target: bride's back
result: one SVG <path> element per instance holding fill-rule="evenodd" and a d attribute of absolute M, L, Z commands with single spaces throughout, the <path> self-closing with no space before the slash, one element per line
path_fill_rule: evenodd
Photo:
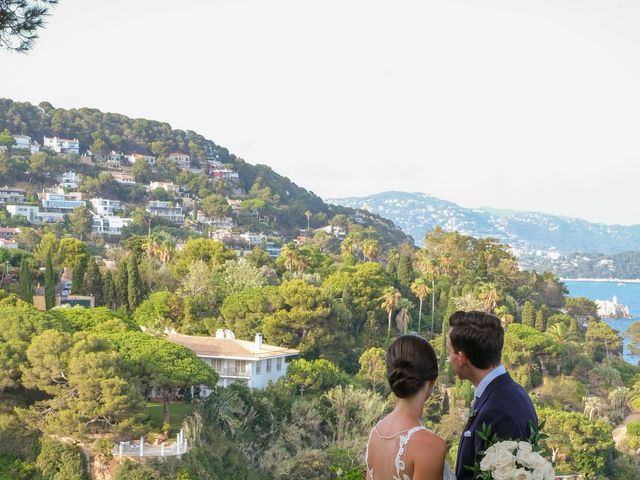
<path fill-rule="evenodd" d="M 367 470 L 367 480 L 389 480 L 396 479 L 401 480 L 414 479 L 415 461 L 417 455 L 421 464 L 431 464 L 434 459 L 436 463 L 442 462 L 440 452 L 430 451 L 432 444 L 442 442 L 437 436 L 422 426 L 417 426 L 393 433 L 389 431 L 389 425 L 384 426 L 384 420 L 372 430 L 368 443 L 366 456 Z M 420 475 L 421 479 L 431 477 Z M 428 469 L 433 472 L 433 467 Z M 441 450 L 436 446 L 436 450 Z M 422 473 L 426 474 L 422 468 Z"/>

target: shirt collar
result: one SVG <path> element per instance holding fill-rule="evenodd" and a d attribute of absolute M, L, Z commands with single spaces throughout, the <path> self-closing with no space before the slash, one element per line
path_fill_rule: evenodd
<path fill-rule="evenodd" d="M 484 377 L 475 389 L 475 397 L 480 398 L 483 394 L 486 388 L 494 379 L 503 374 L 507 373 L 506 368 L 501 364 L 495 368 Z"/>

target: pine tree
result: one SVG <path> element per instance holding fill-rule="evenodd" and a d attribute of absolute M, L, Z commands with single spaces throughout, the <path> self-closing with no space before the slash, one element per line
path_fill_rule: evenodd
<path fill-rule="evenodd" d="M 128 302 L 130 310 L 134 310 L 142 300 L 143 296 L 143 287 L 141 278 L 139 273 L 137 261 L 135 255 L 129 256 L 128 273 Z"/>
<path fill-rule="evenodd" d="M 546 305 L 542 305 L 541 309 L 537 312 L 535 320 L 535 328 L 542 332 L 546 331 L 547 325 L 547 313 L 548 309 L 547 309 Z"/>
<path fill-rule="evenodd" d="M 128 296 L 128 272 L 127 263 L 124 259 L 120 261 L 117 269 L 115 277 L 115 302 L 118 307 L 125 307 L 125 309 L 129 309 Z"/>
<path fill-rule="evenodd" d="M 52 309 L 55 305 L 55 286 L 56 280 L 52 262 L 50 254 L 46 260 L 44 281 L 45 305 L 46 310 Z"/>
<path fill-rule="evenodd" d="M 84 282 L 83 286 L 85 294 L 94 296 L 95 305 L 98 306 L 103 304 L 103 292 L 102 277 L 98 263 L 96 259 L 93 259 L 89 264 L 87 271 L 84 277 Z"/>
<path fill-rule="evenodd" d="M 527 301 L 524 305 L 521 316 L 522 320 L 522 324 L 527 326 L 534 327 L 535 323 L 536 314 L 533 302 Z"/>
<path fill-rule="evenodd" d="M 89 255 L 82 255 L 82 257 L 78 259 L 73 269 L 72 278 L 72 288 L 71 290 L 72 294 L 80 294 L 84 293 L 83 284 L 84 286 L 84 277 L 86 272 L 87 266 L 89 259 Z"/>
<path fill-rule="evenodd" d="M 453 298 L 453 292 L 451 288 L 449 291 L 449 299 L 446 313 L 444 317 L 442 326 L 441 345 L 441 353 L 439 361 L 439 368 L 440 372 L 445 372 L 446 360 L 447 362 L 448 354 L 446 343 L 449 327 L 449 319 L 451 315 L 455 312 L 455 306 Z M 447 377 L 447 381 L 449 380 Z"/>
<path fill-rule="evenodd" d="M 32 279 L 31 270 L 26 257 L 23 257 L 21 261 L 20 268 L 20 295 L 23 300 L 29 303 L 33 303 L 33 286 Z"/>
<path fill-rule="evenodd" d="M 103 293 L 103 299 L 104 305 L 112 309 L 116 307 L 117 299 L 116 289 L 112 272 L 108 269 L 103 276 L 103 283 L 102 287 Z"/>

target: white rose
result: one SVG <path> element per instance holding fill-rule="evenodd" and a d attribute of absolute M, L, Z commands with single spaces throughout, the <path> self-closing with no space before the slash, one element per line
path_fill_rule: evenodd
<path fill-rule="evenodd" d="M 534 469 L 531 475 L 532 479 L 533 480 L 545 480 L 545 469 L 543 468 L 538 468 Z"/>
<path fill-rule="evenodd" d="M 497 462 L 496 464 L 497 450 L 495 446 L 490 446 L 485 452 L 484 456 L 480 463 L 480 467 L 482 471 L 488 471 L 496 468 Z"/>
<path fill-rule="evenodd" d="M 532 474 L 526 470 L 524 469 L 516 469 L 514 473 L 512 478 L 514 479 L 512 480 L 532 480 Z"/>
<path fill-rule="evenodd" d="M 496 451 L 496 459 L 495 461 L 497 470 L 502 468 L 511 467 L 515 470 L 516 457 L 509 450 L 497 448 Z"/>
<path fill-rule="evenodd" d="M 555 470 L 550 462 L 546 462 L 548 463 L 543 467 L 544 471 L 544 480 L 554 480 L 556 475 L 555 474 Z"/>
<path fill-rule="evenodd" d="M 519 441 L 518 443 L 518 447 L 519 451 L 524 452 L 532 452 L 532 445 L 528 442 L 523 441 Z"/>
<path fill-rule="evenodd" d="M 539 453 L 535 452 L 524 452 L 520 449 L 517 454 L 517 462 L 521 464 L 522 466 L 533 469 L 539 468 L 545 466 L 547 462 Z"/>
<path fill-rule="evenodd" d="M 498 468 L 492 472 L 492 476 L 493 480 L 512 480 L 515 471 L 515 467 L 506 466 L 508 467 Z"/>
<path fill-rule="evenodd" d="M 508 450 L 512 452 L 518 447 L 519 442 L 511 441 L 501 441 L 496 444 L 497 449 L 503 449 Z"/>

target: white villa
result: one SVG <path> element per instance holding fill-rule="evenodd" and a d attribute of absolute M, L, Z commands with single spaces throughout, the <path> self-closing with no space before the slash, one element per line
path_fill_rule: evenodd
<path fill-rule="evenodd" d="M 48 137 L 44 136 L 44 147 L 49 148 L 54 151 L 58 153 L 71 153 L 80 154 L 80 148 L 78 139 L 69 139 L 59 138 L 56 136 L 52 137 Z"/>
<path fill-rule="evenodd" d="M 177 163 L 178 168 L 183 169 L 188 169 L 191 167 L 190 156 L 187 154 L 179 152 L 173 152 L 168 154 L 167 159 L 173 161 Z"/>
<path fill-rule="evenodd" d="M 96 234 L 121 235 L 123 227 L 127 226 L 132 220 L 131 218 L 127 218 L 108 215 L 94 215 L 93 217 L 92 232 Z"/>
<path fill-rule="evenodd" d="M 36 141 L 32 141 L 31 137 L 24 135 L 12 135 L 16 143 L 14 147 L 15 149 L 19 149 L 28 150 L 32 153 L 38 152 L 40 147 Z"/>
<path fill-rule="evenodd" d="M 125 157 L 127 158 L 127 159 L 131 165 L 135 164 L 137 160 L 144 161 L 149 165 L 154 166 L 156 162 L 156 157 L 151 155 L 147 155 L 135 153 L 133 153 Z"/>
<path fill-rule="evenodd" d="M 23 203 L 25 200 L 25 190 L 6 186 L 0 188 L 0 204 L 19 203 Z"/>
<path fill-rule="evenodd" d="M 11 216 L 18 215 L 25 217 L 27 221 L 34 223 L 51 222 L 64 221 L 65 214 L 58 212 L 51 212 L 41 211 L 39 206 L 19 204 L 15 204 L 13 205 L 6 205 L 6 209 L 10 214 Z"/>
<path fill-rule="evenodd" d="M 107 216 L 112 216 L 116 212 L 121 209 L 120 200 L 113 200 L 96 197 L 91 199 L 90 201 L 95 211 L 98 215 Z"/>
<path fill-rule="evenodd" d="M 64 189 L 59 189 L 54 191 L 43 191 L 41 195 L 42 206 L 47 209 L 67 210 L 70 211 L 81 206 L 86 206 L 86 202 L 82 198 L 82 193 L 76 192 L 64 193 Z"/>
<path fill-rule="evenodd" d="M 111 176 L 113 177 L 116 182 L 127 185 L 132 185 L 136 184 L 134 177 L 130 174 L 128 173 L 116 172 L 111 172 Z"/>
<path fill-rule="evenodd" d="M 72 171 L 64 173 L 57 178 L 59 182 L 59 186 L 63 188 L 76 189 L 80 183 L 81 180 L 79 175 Z"/>
<path fill-rule="evenodd" d="M 177 205 L 174 207 L 171 202 L 165 201 L 149 201 L 147 210 L 151 216 L 162 218 L 174 223 L 184 223 L 184 214 L 182 209 L 183 208 Z"/>
<path fill-rule="evenodd" d="M 179 193 L 179 186 L 171 182 L 162 182 L 154 181 L 150 183 L 148 187 L 149 191 L 153 191 L 159 188 L 164 190 L 170 193 Z"/>
<path fill-rule="evenodd" d="M 219 386 L 226 386 L 236 382 L 246 383 L 250 388 L 265 389 L 270 381 L 274 382 L 286 374 L 287 366 L 287 360 L 300 354 L 298 350 L 274 346 L 263 343 L 261 334 L 256 334 L 254 342 L 236 339 L 230 330 L 217 329 L 215 337 L 191 336 L 176 334 L 167 335 L 167 340 L 181 345 L 194 351 L 198 357 L 213 368 L 219 375 Z M 209 396 L 210 391 L 204 387 L 201 391 L 203 397 Z"/>

